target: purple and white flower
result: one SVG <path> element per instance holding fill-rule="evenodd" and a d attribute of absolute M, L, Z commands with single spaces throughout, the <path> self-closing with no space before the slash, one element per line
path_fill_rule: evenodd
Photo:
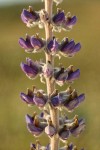
<path fill-rule="evenodd" d="M 21 68 L 24 73 L 31 79 L 34 79 L 38 74 L 39 73 L 41 72 L 41 66 L 39 62 L 33 62 L 31 59 L 27 58 L 26 59 L 26 63 L 21 63 Z"/>
<path fill-rule="evenodd" d="M 34 26 L 34 25 L 38 20 L 39 22 L 39 16 L 38 12 L 34 11 L 32 7 L 33 6 L 29 6 L 29 9 L 28 10 L 24 9 L 23 10 L 21 14 L 21 18 L 23 22 L 28 26 L 26 27 L 30 27 Z"/>
<path fill-rule="evenodd" d="M 61 42 L 60 46 L 59 50 L 60 48 L 60 52 L 63 56 L 67 57 L 71 57 L 75 55 L 79 50 L 80 52 L 81 46 L 81 44 L 79 43 L 75 44 L 74 40 L 70 40 L 69 42 L 68 38 L 63 38 L 65 39 Z"/>

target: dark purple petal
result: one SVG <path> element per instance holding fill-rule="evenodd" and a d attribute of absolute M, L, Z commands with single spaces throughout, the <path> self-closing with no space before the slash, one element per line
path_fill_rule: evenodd
<path fill-rule="evenodd" d="M 38 73 L 38 68 L 34 67 L 34 68 L 27 65 L 28 64 L 21 63 L 21 68 L 24 73 L 30 78 L 32 78 L 36 77 L 36 76 Z"/>
<path fill-rule="evenodd" d="M 80 119 L 78 122 L 78 125 L 75 126 L 70 129 L 71 134 L 76 137 L 77 135 L 78 137 L 80 133 L 84 131 L 85 127 L 85 123 L 84 119 Z"/>
<path fill-rule="evenodd" d="M 67 71 L 59 75 L 59 78 L 58 76 L 57 80 L 62 81 L 66 81 L 68 77 L 68 72 Z"/>
<path fill-rule="evenodd" d="M 29 52 L 32 51 L 33 48 L 30 42 L 30 36 L 26 35 L 26 40 L 25 40 L 22 38 L 19 39 L 19 43 L 21 47 L 27 50 L 30 50 L 29 51 Z M 28 52 L 28 51 L 27 51 L 27 52 Z"/>
<path fill-rule="evenodd" d="M 83 102 L 85 98 L 85 94 L 82 94 L 78 96 L 78 99 L 79 103 Z"/>
<path fill-rule="evenodd" d="M 80 51 L 81 47 L 81 45 L 82 44 L 78 43 L 74 46 L 73 53 L 79 52 L 77 51 Z"/>
<path fill-rule="evenodd" d="M 64 44 L 61 46 L 61 51 L 65 53 L 68 53 L 74 48 L 75 44 L 74 40 L 72 40 L 69 42 L 62 43 Z"/>
<path fill-rule="evenodd" d="M 28 129 L 31 134 L 32 132 L 32 134 L 37 136 L 40 135 L 43 131 L 43 129 L 39 127 L 37 127 L 33 124 L 28 123 L 27 126 Z"/>
<path fill-rule="evenodd" d="M 65 18 L 65 15 L 63 11 L 59 10 L 57 14 L 55 15 L 54 16 L 52 20 L 53 20 L 53 21 L 56 25 L 60 25 L 64 22 Z"/>
<path fill-rule="evenodd" d="M 70 28 L 75 25 L 77 21 L 77 17 L 75 16 L 71 17 L 68 17 L 65 21 L 65 28 L 69 27 Z"/>
<path fill-rule="evenodd" d="M 55 107 L 59 106 L 60 102 L 60 100 L 58 96 L 56 96 L 52 98 L 51 101 L 52 105 Z"/>
<path fill-rule="evenodd" d="M 68 73 L 68 76 L 67 81 L 70 82 L 71 82 L 79 78 L 80 74 L 80 70 L 78 68 L 77 70 L 72 72 Z"/>
<path fill-rule="evenodd" d="M 21 18 L 23 22 L 27 24 L 29 22 L 33 22 L 38 20 L 39 19 L 39 15 L 35 12 L 33 11 L 31 12 L 25 9 L 24 8 L 21 14 Z"/>
<path fill-rule="evenodd" d="M 70 135 L 70 134 L 69 130 L 65 127 L 66 128 L 61 129 L 59 133 L 60 138 L 63 140 L 67 140 Z"/>
<path fill-rule="evenodd" d="M 46 100 L 42 98 L 38 97 L 35 96 L 34 99 L 35 104 L 39 107 L 44 107 L 46 103 Z"/>
<path fill-rule="evenodd" d="M 34 36 L 32 36 L 31 39 L 31 43 L 35 50 L 37 50 L 41 49 L 44 45 L 44 44 L 43 40 Z"/>
<path fill-rule="evenodd" d="M 29 96 L 23 93 L 20 94 L 21 99 L 27 103 L 28 104 L 34 104 L 33 97 L 34 96 Z"/>
<path fill-rule="evenodd" d="M 69 111 L 73 111 L 79 104 L 79 102 L 77 98 L 74 99 L 70 101 L 65 103 L 64 105 Z"/>
<path fill-rule="evenodd" d="M 75 25 L 77 21 L 77 17 L 75 16 L 74 16 L 70 18 L 67 18 L 66 24 L 67 26 L 71 26 Z"/>

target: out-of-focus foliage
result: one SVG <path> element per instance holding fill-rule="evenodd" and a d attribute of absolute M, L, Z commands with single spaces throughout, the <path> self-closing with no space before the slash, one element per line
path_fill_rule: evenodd
<path fill-rule="evenodd" d="M 39 32 L 42 37 L 44 37 L 44 31 L 37 28 L 27 29 L 20 19 L 20 14 L 23 8 L 22 4 L 21 6 L 15 6 L 0 8 L 0 150 L 22 150 L 20 149 L 28 150 L 30 142 L 34 142 L 35 140 L 33 136 L 27 131 L 24 117 L 26 113 L 31 113 L 32 115 L 33 111 L 37 111 L 35 107 L 31 108 L 27 108 L 27 105 L 20 100 L 19 95 L 21 91 L 25 92 L 27 87 L 31 87 L 32 84 L 36 84 L 37 87 L 43 87 L 45 90 L 45 85 L 40 84 L 39 78 L 36 80 L 30 80 L 24 75 L 19 66 L 21 61 L 25 61 L 25 57 L 30 57 L 36 60 L 37 59 L 41 58 L 41 54 L 35 54 L 30 55 L 25 53 L 23 49 L 22 50 L 18 44 L 18 40 L 20 36 L 24 37 L 25 33 L 27 33 L 31 35 Z M 76 139 L 72 138 L 70 140 L 74 141 L 74 144 L 78 145 L 79 148 L 83 146 L 88 150 L 99 150 L 100 146 L 100 141 L 99 143 L 100 135 L 100 116 L 99 118 L 100 110 L 100 50 L 100 1 L 98 0 L 93 1 L 88 0 L 84 1 L 76 0 L 72 1 L 72 0 L 66 1 L 58 7 L 65 9 L 66 14 L 69 10 L 73 15 L 77 15 L 78 19 L 78 22 L 71 32 L 67 32 L 55 33 L 55 35 L 61 39 L 65 36 L 67 36 L 71 39 L 72 38 L 77 42 L 82 42 L 82 49 L 73 59 L 63 58 L 60 61 L 57 57 L 55 64 L 63 62 L 63 64 L 67 67 L 72 64 L 81 70 L 81 76 L 79 80 L 75 82 L 75 84 L 71 86 L 75 88 L 80 92 L 86 93 L 86 100 L 79 108 L 75 110 L 74 114 L 70 114 L 71 118 L 75 114 L 79 114 L 80 117 L 86 118 L 87 127 L 84 133 L 80 137 Z M 43 4 L 38 4 L 32 6 L 37 10 L 43 8 Z M 42 145 L 46 144 L 45 136 L 40 137 Z M 68 87 L 66 84 L 66 86 L 59 88 L 63 90 Z M 24 8 L 28 8 L 24 4 Z M 44 58 L 44 54 L 42 54 L 43 60 Z"/>

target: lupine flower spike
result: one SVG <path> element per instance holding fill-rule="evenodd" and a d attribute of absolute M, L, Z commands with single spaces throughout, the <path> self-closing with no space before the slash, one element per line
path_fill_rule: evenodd
<path fill-rule="evenodd" d="M 69 39 L 68 37 L 64 37 L 63 40 L 59 41 L 58 38 L 53 35 L 53 32 L 61 32 L 62 30 L 67 31 L 71 30 L 77 21 L 77 17 L 69 12 L 65 12 L 64 10 L 57 8 L 57 12 L 54 14 L 52 14 L 53 3 L 57 5 L 63 2 L 63 0 L 42 0 L 45 5 L 45 9 L 37 11 L 33 10 L 32 5 L 27 9 L 23 9 L 21 15 L 21 20 L 26 26 L 30 28 L 36 25 L 41 28 L 45 28 L 45 39 L 41 38 L 38 33 L 31 36 L 27 34 L 25 38 L 19 38 L 19 44 L 24 51 L 33 55 L 33 53 L 44 52 L 46 57 L 46 61 L 40 60 L 36 61 L 26 57 L 26 63 L 22 62 L 20 66 L 22 70 L 29 79 L 35 79 L 39 74 L 41 82 L 45 83 L 46 87 L 47 87 L 47 91 L 41 89 L 37 89 L 37 86 L 33 86 L 32 89 L 28 88 L 26 93 L 21 91 L 20 96 L 21 100 L 29 106 L 36 107 L 42 112 L 38 115 L 36 111 L 32 115 L 26 114 L 25 117 L 27 128 L 28 130 L 33 136 L 38 137 L 43 133 L 46 133 L 51 143 L 48 143 L 44 146 L 41 145 L 39 141 L 30 144 L 30 150 L 78 150 L 78 147 L 72 143 L 69 143 L 69 139 L 71 136 L 78 137 L 84 131 L 85 127 L 85 119 L 81 118 L 76 115 L 71 119 L 67 117 L 66 113 L 72 113 L 85 99 L 85 93 L 78 94 L 77 90 L 72 88 L 72 84 L 80 77 L 80 70 L 75 68 L 73 65 L 68 66 L 64 65 L 54 66 L 54 62 L 55 56 L 63 57 L 71 58 L 80 51 L 81 47 L 80 42 L 75 42 L 74 39 Z M 56 89 L 56 85 L 62 86 L 66 83 L 66 90 L 61 91 Z M 64 146 L 60 147 L 60 142 L 62 142 Z M 84 148 L 79 149 L 84 150 Z"/>

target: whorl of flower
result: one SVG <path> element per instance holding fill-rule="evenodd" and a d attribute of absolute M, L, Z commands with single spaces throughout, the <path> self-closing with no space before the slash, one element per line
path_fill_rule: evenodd
<path fill-rule="evenodd" d="M 76 108 L 83 102 L 85 98 L 85 94 L 80 94 L 79 97 L 75 89 L 73 91 L 71 87 L 68 87 L 66 91 L 63 91 L 58 93 L 58 90 L 54 96 L 51 96 L 51 103 L 55 108 L 58 107 L 59 109 L 64 106 L 69 112 L 71 112 Z"/>
<path fill-rule="evenodd" d="M 59 47 L 60 51 L 60 52 L 63 56 L 67 57 L 71 57 L 75 55 L 79 50 L 80 52 L 81 46 L 81 44 L 79 43 L 75 44 L 74 40 L 70 40 L 69 42 L 68 38 L 64 38 L 60 45 L 60 49 Z"/>
<path fill-rule="evenodd" d="M 31 79 L 34 79 L 38 74 L 39 73 L 41 72 L 41 68 L 40 63 L 36 61 L 37 62 L 33 62 L 31 59 L 27 58 L 26 59 L 26 65 L 25 63 L 21 63 L 21 68 L 24 73 Z"/>
<path fill-rule="evenodd" d="M 45 43 L 44 43 L 43 39 L 39 38 L 39 35 L 37 33 L 36 35 L 31 37 L 30 42 L 31 40 L 31 44 L 33 47 L 35 52 L 37 52 L 44 47 Z"/>
<path fill-rule="evenodd" d="M 34 50 L 32 45 L 31 44 L 30 39 L 31 37 L 30 36 L 26 34 L 26 39 L 25 40 L 22 38 L 19 39 L 19 45 L 24 49 L 26 50 L 24 51 L 29 53 L 34 51 L 32 50 Z"/>
<path fill-rule="evenodd" d="M 77 79 L 79 78 L 80 74 L 80 70 L 78 69 L 74 71 L 73 68 L 72 64 L 71 66 L 70 66 L 66 69 L 64 69 L 64 67 L 59 68 L 55 68 L 54 71 L 54 78 L 56 79 L 56 83 L 60 85 L 61 86 L 66 82 L 72 82 Z"/>
<path fill-rule="evenodd" d="M 48 42 L 47 47 L 47 51 L 51 53 L 53 55 L 55 55 L 57 52 L 59 48 L 59 44 L 54 36 L 53 39 Z"/>
<path fill-rule="evenodd" d="M 39 14 L 35 11 L 33 10 L 32 5 L 31 7 L 30 5 L 28 10 L 24 9 L 23 10 L 21 14 L 21 18 L 23 22 L 28 26 L 26 27 L 31 27 L 35 25 L 38 20 L 39 22 Z"/>
<path fill-rule="evenodd" d="M 44 123 L 44 119 L 43 122 L 39 120 L 39 119 L 36 115 L 36 114 L 32 117 L 28 115 L 26 115 L 26 119 L 27 127 L 30 133 L 31 133 L 35 136 L 39 136 L 44 130 L 47 125 L 45 121 Z"/>

